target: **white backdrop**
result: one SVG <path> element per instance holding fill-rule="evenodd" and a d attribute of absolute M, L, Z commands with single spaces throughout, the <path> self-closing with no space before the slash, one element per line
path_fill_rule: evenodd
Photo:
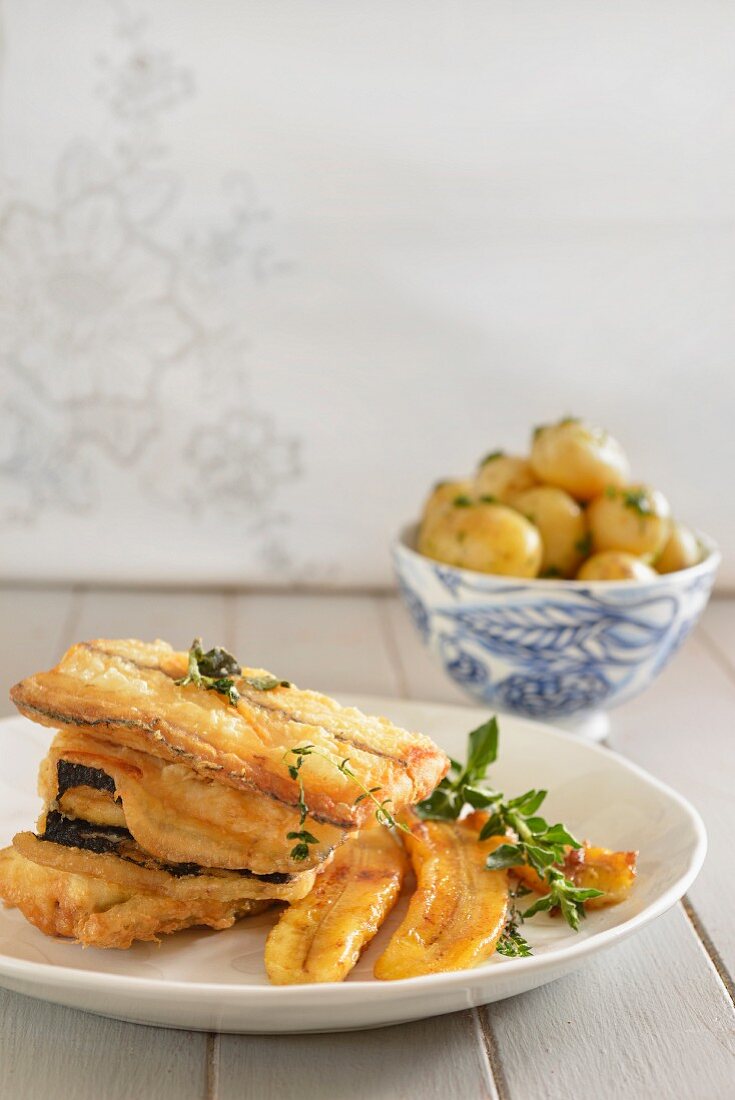
<path fill-rule="evenodd" d="M 254 583 L 374 584 L 389 581 L 388 541 L 437 476 L 462 472 L 491 448 L 525 446 L 529 426 L 571 412 L 599 419 L 628 446 L 637 475 L 661 485 L 681 517 L 710 531 L 725 549 L 724 581 L 735 585 L 735 510 L 731 504 L 735 410 L 735 4 L 702 0 L 626 0 L 605 6 L 581 0 L 371 0 L 138 0 L 129 4 L 82 0 L 7 0 L 2 6 L 0 293 L 0 568 L 4 577 Z"/>

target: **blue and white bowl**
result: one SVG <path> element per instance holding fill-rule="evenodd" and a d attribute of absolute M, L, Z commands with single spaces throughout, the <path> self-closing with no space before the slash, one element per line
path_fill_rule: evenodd
<path fill-rule="evenodd" d="M 402 598 L 421 637 L 451 677 L 464 691 L 495 709 L 542 720 L 584 715 L 620 704 L 647 688 L 681 645 L 706 606 L 721 556 L 710 538 L 699 536 L 705 549 L 705 559 L 694 567 L 647 581 L 588 582 L 551 579 L 530 580 L 479 573 L 439 563 L 415 551 L 416 525 L 407 528 L 393 546 L 394 563 Z"/>

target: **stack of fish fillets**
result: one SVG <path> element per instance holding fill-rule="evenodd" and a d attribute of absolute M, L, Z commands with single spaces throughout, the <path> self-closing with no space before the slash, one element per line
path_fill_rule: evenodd
<path fill-rule="evenodd" d="M 259 669 L 242 668 L 223 650 L 199 651 L 203 665 L 227 658 L 226 675 L 203 677 L 192 657 L 161 642 L 98 640 L 74 645 L 54 669 L 24 679 L 10 693 L 22 714 L 57 731 L 38 775 L 43 808 L 35 831 L 20 832 L 0 855 L 0 897 L 48 935 L 68 936 L 86 945 L 122 947 L 194 925 L 227 928 L 238 918 L 261 911 L 274 903 L 304 899 L 342 842 L 375 825 L 374 800 L 360 796 L 365 789 L 379 791 L 379 800 L 396 813 L 427 796 L 446 772 L 448 759 L 428 738 L 400 729 L 386 719 L 369 717 L 316 692 L 302 691 Z M 306 756 L 292 751 L 308 746 Z"/>

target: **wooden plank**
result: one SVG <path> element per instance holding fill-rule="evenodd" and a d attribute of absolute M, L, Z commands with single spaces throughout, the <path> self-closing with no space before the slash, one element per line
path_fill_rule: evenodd
<path fill-rule="evenodd" d="M 90 589 L 81 594 L 80 607 L 74 640 L 101 637 L 132 637 L 147 640 L 162 638 L 171 643 L 175 648 L 188 649 L 193 637 L 202 636 L 208 645 L 217 644 L 232 645 L 234 639 L 226 634 L 232 618 L 228 615 L 228 607 L 234 607 L 234 598 L 214 592 L 96 589 Z"/>
<path fill-rule="evenodd" d="M 133 1100 L 146 1097 L 162 1100 L 202 1100 L 206 1095 L 205 1036 L 181 1031 L 148 1028 L 91 1015 L 0 990 L 0 1096 L 9 1100 L 38 1100 L 63 1096 L 65 1100 Z"/>
<path fill-rule="evenodd" d="M 2 586 L 0 590 L 0 665 L 2 669 L 3 689 L 0 693 L 0 717 L 15 714 L 15 709 L 8 697 L 8 689 L 21 678 L 41 668 L 50 666 L 61 654 L 70 619 L 75 610 L 76 596 L 71 588 L 31 588 Z"/>
<path fill-rule="evenodd" d="M 597 1100 L 654 1097 L 658 1100 L 730 1100 L 735 1080 L 735 1012 L 706 955 L 677 907 L 654 925 L 603 956 L 589 961 L 578 973 L 521 996 L 492 1005 L 482 1011 L 501 1056 L 505 1090 L 511 1098 L 543 1097 L 547 1100 L 563 1100 L 590 1095 Z"/>
<path fill-rule="evenodd" d="M 698 879 L 689 892 L 689 899 L 730 976 L 735 975 L 735 925 L 731 917 L 735 909 L 735 878 L 732 873 L 732 837 L 735 833 L 735 800 L 731 791 L 735 768 L 735 737 L 732 732 L 735 709 L 735 680 L 713 656 L 701 636 L 694 635 L 660 677 L 643 695 L 611 713 L 610 745 L 668 783 L 693 802 L 701 814 L 707 828 L 709 844 L 708 857 Z"/>
<path fill-rule="evenodd" d="M 486 1056 L 470 1013 L 464 1013 L 378 1030 L 342 1034 L 269 1037 L 221 1036 L 218 1100 L 238 1100 L 247 1095 L 262 1100 L 344 1100 L 347 1096 L 353 1100 L 444 1100 L 455 1097 L 478 1099 L 497 1097 Z"/>
<path fill-rule="evenodd" d="M 262 666 L 301 685 L 333 693 L 358 692 L 394 695 L 398 692 L 398 674 L 391 656 L 387 651 L 376 598 L 372 597 L 292 594 L 288 595 L 265 594 L 261 595 L 241 595 L 236 598 L 235 651 L 243 662 Z"/>

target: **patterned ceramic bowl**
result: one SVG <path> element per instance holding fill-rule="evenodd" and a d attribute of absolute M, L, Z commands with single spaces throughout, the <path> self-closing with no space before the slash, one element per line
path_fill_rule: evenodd
<path fill-rule="evenodd" d="M 454 681 L 469 694 L 497 709 L 533 718 L 550 720 L 612 708 L 645 689 L 679 648 L 706 605 L 721 557 L 712 540 L 700 535 L 707 556 L 694 567 L 643 582 L 587 582 L 546 579 L 527 580 L 468 571 L 431 560 L 415 550 L 416 527 L 405 529 L 394 547 L 394 563 L 402 597 L 420 635 Z"/>

